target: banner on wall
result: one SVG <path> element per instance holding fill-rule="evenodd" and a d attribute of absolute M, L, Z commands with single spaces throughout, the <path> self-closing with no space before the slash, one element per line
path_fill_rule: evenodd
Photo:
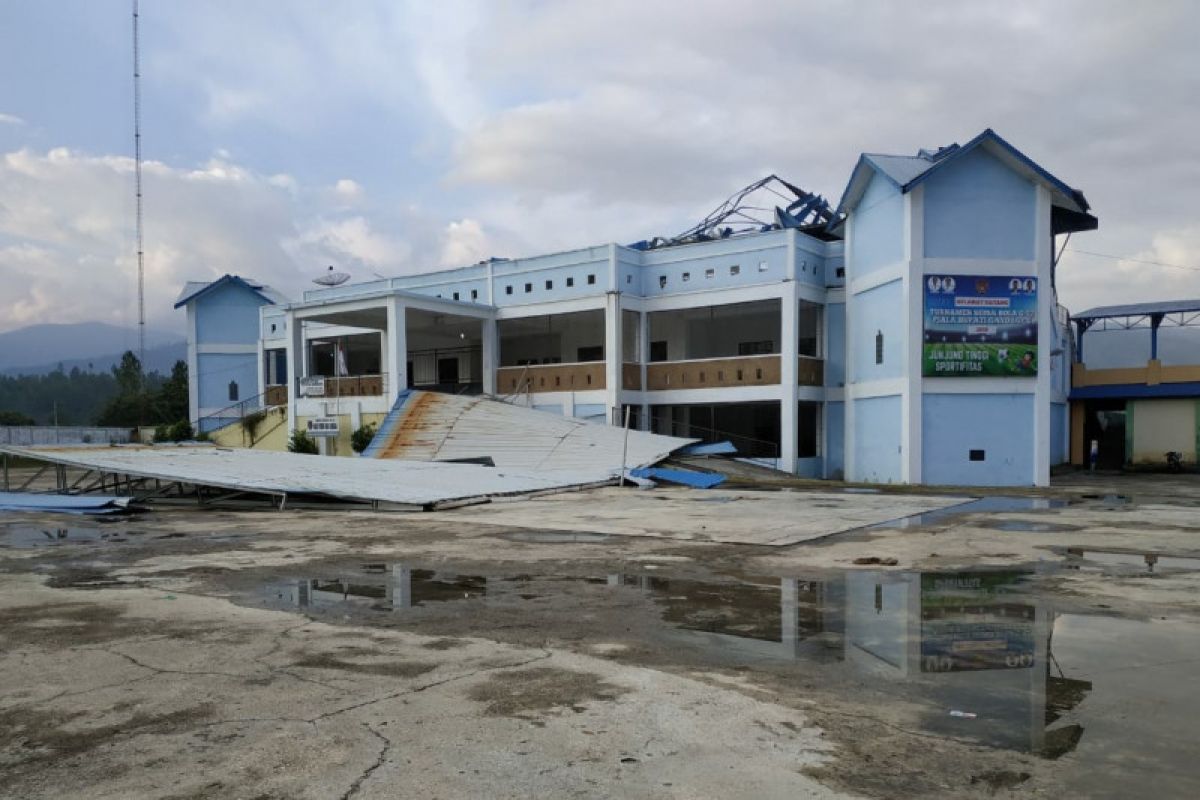
<path fill-rule="evenodd" d="M 1032 277 L 948 275 L 927 275 L 924 284 L 923 377 L 985 377 L 1036 376 L 1038 369 L 1038 324 L 1037 279 Z"/>

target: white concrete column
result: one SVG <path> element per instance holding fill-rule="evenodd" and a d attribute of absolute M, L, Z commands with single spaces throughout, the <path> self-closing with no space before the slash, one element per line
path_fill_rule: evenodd
<path fill-rule="evenodd" d="M 854 352 L 857 336 L 855 297 L 852 287 L 852 281 L 855 276 L 852 242 L 852 235 L 855 219 L 855 212 L 851 211 L 846 220 L 843 247 L 844 267 L 845 304 L 844 315 L 845 319 L 844 340 L 845 344 L 843 402 L 843 469 L 844 477 L 848 482 L 858 478 L 855 456 L 855 405 Z"/>
<path fill-rule="evenodd" d="M 304 342 L 302 322 L 296 317 L 294 312 L 289 310 L 285 315 L 286 345 L 285 351 L 286 355 L 288 418 L 289 428 L 294 431 L 298 429 L 297 401 L 298 397 L 299 379 L 304 373 Z"/>
<path fill-rule="evenodd" d="M 1054 293 L 1051 282 L 1053 240 L 1051 230 L 1051 201 L 1048 189 L 1040 185 L 1036 189 L 1035 257 L 1036 263 L 1038 315 L 1038 369 L 1034 394 L 1032 458 L 1033 469 L 1032 482 L 1038 486 L 1050 486 L 1050 420 L 1052 396 L 1051 352 L 1055 346 L 1053 335 Z"/>
<path fill-rule="evenodd" d="M 606 294 L 605 313 L 605 404 L 610 424 L 615 424 L 617 419 L 614 410 L 620 407 L 622 383 L 622 359 L 623 355 L 620 292 L 611 291 Z"/>
<path fill-rule="evenodd" d="M 798 438 L 798 325 L 799 301 L 796 282 L 791 280 L 782 282 L 780 297 L 781 362 L 779 396 L 780 400 L 780 469 L 793 474 L 796 470 L 796 462 Z"/>
<path fill-rule="evenodd" d="M 387 358 L 387 372 L 385 394 L 390 405 L 394 404 L 400 393 L 407 388 L 407 377 L 406 308 L 400 297 L 394 296 L 387 299 L 387 335 L 388 339 Z"/>
<path fill-rule="evenodd" d="M 904 343 L 903 370 L 905 382 L 902 398 L 901 438 L 902 442 L 901 477 L 904 483 L 917 484 L 922 482 L 923 447 L 922 441 L 923 389 L 922 373 L 924 325 L 923 186 L 917 186 L 905 196 L 906 233 L 905 238 L 905 276 L 903 280 L 903 295 L 906 299 L 907 337 Z"/>
<path fill-rule="evenodd" d="M 484 395 L 497 395 L 497 371 L 499 367 L 499 350 L 498 327 L 497 321 L 493 318 L 488 318 L 481 321 L 482 329 L 482 378 Z"/>
<path fill-rule="evenodd" d="M 197 331 L 195 305 L 194 301 L 187 303 L 186 308 L 188 337 L 187 346 L 188 389 L 189 397 L 189 418 L 194 426 L 198 424 L 199 416 L 199 384 L 200 378 L 198 366 L 197 337 Z"/>
<path fill-rule="evenodd" d="M 650 405 L 647 398 L 648 365 L 650 348 L 649 343 L 650 330 L 649 321 L 649 313 L 641 310 L 638 314 L 638 357 L 640 377 L 640 384 L 642 395 L 641 412 L 641 421 L 640 430 L 645 431 L 650 431 Z"/>

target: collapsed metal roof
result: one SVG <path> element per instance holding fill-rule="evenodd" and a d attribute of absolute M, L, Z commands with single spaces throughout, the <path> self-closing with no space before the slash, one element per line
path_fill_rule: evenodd
<path fill-rule="evenodd" d="M 611 475 L 625 466 L 631 468 L 655 464 L 682 447 L 697 441 L 602 425 L 480 397 L 472 397 L 414 390 L 403 392 L 363 455 L 367 458 L 424 461 L 449 461 L 471 459 L 490 459 L 496 466 L 556 473 L 560 471 Z"/>
<path fill-rule="evenodd" d="M 650 250 L 667 247 L 723 239 L 733 236 L 791 228 L 795 228 L 820 238 L 827 238 L 826 229 L 834 219 L 834 211 L 822 196 L 810 193 L 772 174 L 745 187 L 735 193 L 695 226 L 673 237 L 658 237 L 633 243 L 628 247 L 639 250 Z"/>
<path fill-rule="evenodd" d="M 297 496 L 330 498 L 409 510 L 418 510 L 486 502 L 492 498 L 603 485 L 615 482 L 615 476 L 598 466 L 582 471 L 537 472 L 510 468 L 492 468 L 471 464 L 327 457 L 250 449 L 229 449 L 203 445 L 175 446 L 114 445 L 110 446 L 42 447 L 0 447 L 0 451 L 36 460 L 107 474 L 226 490 L 230 492 L 269 495 L 285 500 Z M 142 495 L 154 494 L 152 485 L 142 487 Z"/>

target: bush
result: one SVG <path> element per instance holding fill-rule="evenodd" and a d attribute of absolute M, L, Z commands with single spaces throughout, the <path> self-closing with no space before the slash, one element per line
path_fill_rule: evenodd
<path fill-rule="evenodd" d="M 262 422 L 266 419 L 267 415 L 264 410 L 259 410 L 242 417 L 240 423 L 243 429 L 244 433 L 248 436 L 251 448 L 255 444 L 257 431 Z"/>
<path fill-rule="evenodd" d="M 181 420 L 171 425 L 161 424 L 156 427 L 153 440 L 157 443 L 168 442 L 178 442 L 192 440 L 194 437 L 194 431 L 189 421 L 185 420 Z"/>
<path fill-rule="evenodd" d="M 291 435 L 287 448 L 289 452 L 303 454 L 318 454 L 319 452 L 316 441 L 303 430 L 295 430 Z"/>
<path fill-rule="evenodd" d="M 351 445 L 354 452 L 361 454 L 368 447 L 376 432 L 375 424 L 364 424 L 352 432 L 351 437 Z"/>

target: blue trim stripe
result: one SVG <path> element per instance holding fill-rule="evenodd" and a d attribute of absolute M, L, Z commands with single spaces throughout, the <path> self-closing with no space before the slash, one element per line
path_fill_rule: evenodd
<path fill-rule="evenodd" d="M 1168 398 L 1193 397 L 1200 398 L 1200 382 L 1182 382 L 1153 385 L 1135 384 L 1119 384 L 1099 386 L 1078 387 L 1071 389 L 1070 400 L 1137 398 Z"/>
<path fill-rule="evenodd" d="M 415 391 L 411 389 L 406 389 L 400 392 L 394 405 L 379 427 L 367 448 L 358 457 L 371 458 L 378 458 L 386 442 L 390 441 L 391 436 L 399 422 L 405 416 L 406 406 Z"/>

